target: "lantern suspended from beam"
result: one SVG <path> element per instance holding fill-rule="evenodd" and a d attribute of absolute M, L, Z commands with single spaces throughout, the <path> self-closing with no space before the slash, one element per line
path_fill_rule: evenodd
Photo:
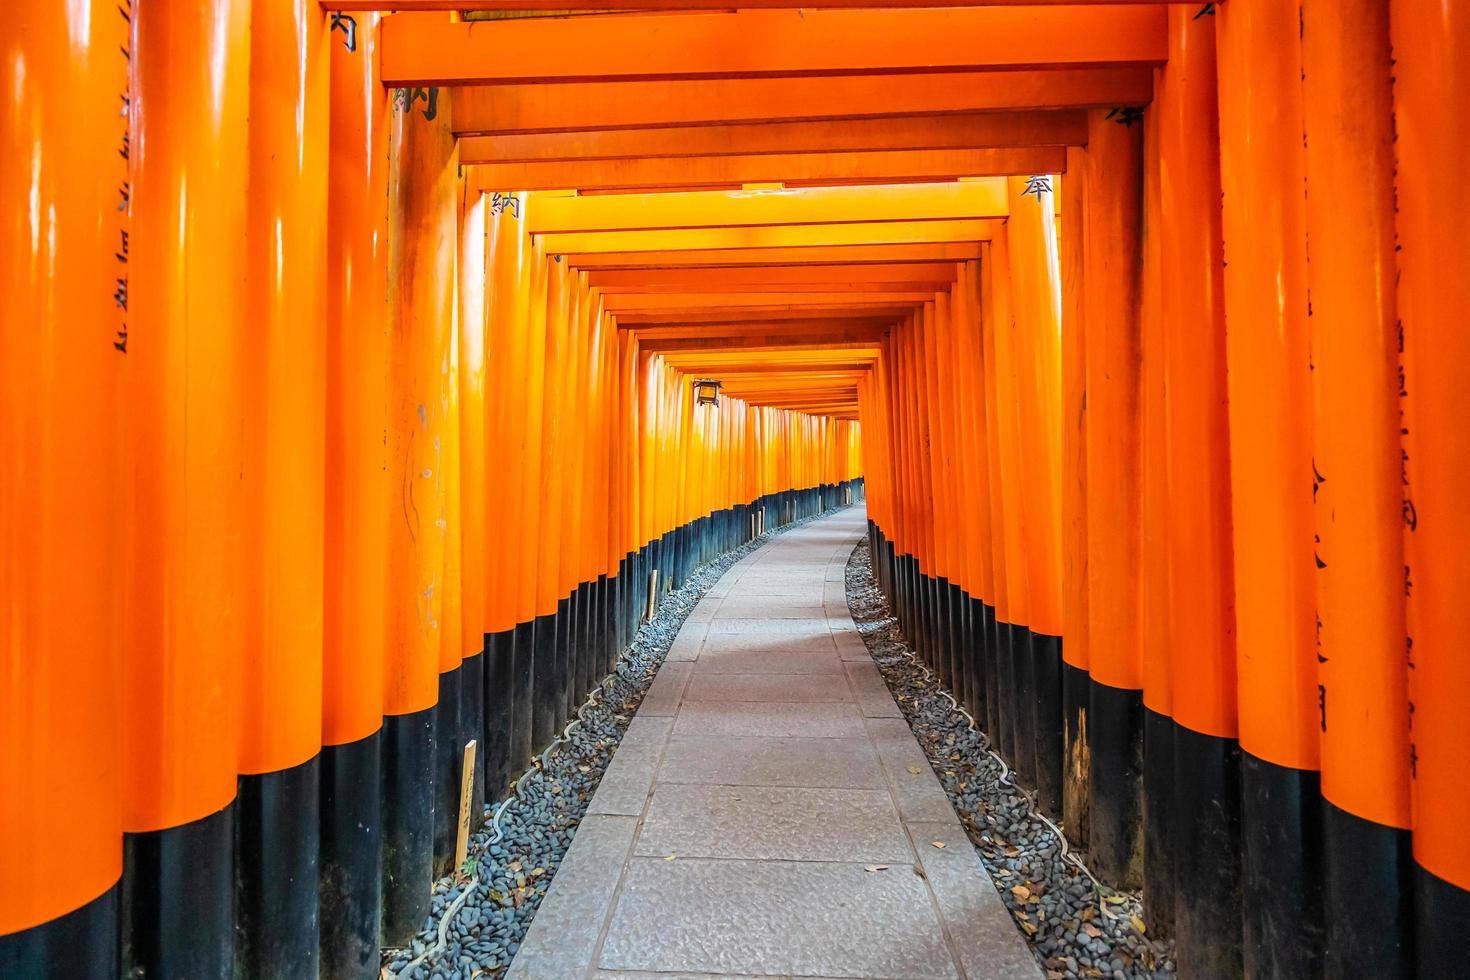
<path fill-rule="evenodd" d="M 717 380 L 707 379 L 700 379 L 693 383 L 696 399 L 696 404 L 701 406 L 705 405 L 714 406 L 718 405 L 718 398 L 721 382 Z"/>

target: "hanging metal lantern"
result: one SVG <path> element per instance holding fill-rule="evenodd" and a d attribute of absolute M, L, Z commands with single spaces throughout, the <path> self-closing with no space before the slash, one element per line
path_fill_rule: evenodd
<path fill-rule="evenodd" d="M 707 379 L 701 379 L 694 382 L 694 388 L 697 405 L 707 405 L 714 406 L 718 405 L 718 398 L 721 382 L 717 380 Z"/>

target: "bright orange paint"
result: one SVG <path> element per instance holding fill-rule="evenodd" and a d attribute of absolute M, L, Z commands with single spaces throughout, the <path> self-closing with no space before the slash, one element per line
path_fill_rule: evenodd
<path fill-rule="evenodd" d="M 119 96 L 126 91 L 128 24 L 112 3 L 22 4 L 0 27 L 0 63 L 8 83 L 0 104 L 0 198 L 0 290 L 6 298 L 0 318 L 0 596 L 0 845 L 0 935 L 35 926 L 95 899 L 119 880 L 122 851 L 118 643 L 124 523 L 119 518 L 118 398 L 127 356 L 113 347 L 123 320 L 111 296 L 120 265 L 114 257 L 126 213 L 116 213 L 118 185 L 128 177 L 119 153 L 128 120 L 118 116 Z"/>
<path fill-rule="evenodd" d="M 252 4 L 247 195 L 250 203 L 245 237 L 244 300 L 252 337 L 240 364 L 245 390 L 242 540 L 245 544 L 244 643 L 240 772 L 249 774 L 279 771 L 309 760 L 321 746 L 325 472 L 326 284 L 325 226 L 328 146 L 328 35 L 321 11 L 259 0 Z"/>

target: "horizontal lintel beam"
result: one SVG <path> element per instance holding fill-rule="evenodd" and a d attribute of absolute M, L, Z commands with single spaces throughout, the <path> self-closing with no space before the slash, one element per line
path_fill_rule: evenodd
<path fill-rule="evenodd" d="M 813 10 L 753 9 L 672 15 L 652 14 L 456 21 L 434 13 L 400 13 L 382 21 L 382 81 L 389 86 L 454 85 L 501 82 L 765 76 L 1068 66 L 1157 65 L 1167 59 L 1166 14 L 1160 5 Z"/>
<path fill-rule="evenodd" d="M 1087 141 L 1086 113 L 1080 110 L 1020 111 L 909 116 L 892 119 L 810 120 L 769 123 L 598 130 L 566 133 L 463 136 L 460 142 L 460 163 L 516 163 L 653 158 L 711 157 L 774 154 L 812 154 L 884 150 L 947 150 L 1082 145 Z"/>
<path fill-rule="evenodd" d="M 909 184 L 953 180 L 962 177 L 998 177 L 1065 172 L 1066 148 L 1053 146 L 1015 148 L 943 150 L 897 150 L 627 159 L 468 164 L 471 187 L 486 193 L 572 189 L 588 192 L 637 192 L 735 189 L 753 183 L 824 184 L 886 183 Z"/>

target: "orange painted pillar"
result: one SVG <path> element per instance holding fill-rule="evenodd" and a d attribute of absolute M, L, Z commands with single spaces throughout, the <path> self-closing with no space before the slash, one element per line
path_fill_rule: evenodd
<path fill-rule="evenodd" d="M 325 554 L 321 784 L 321 967 L 324 975 L 339 976 L 371 968 L 381 910 L 381 766 L 387 546 L 391 515 L 387 441 L 389 385 L 389 323 L 384 304 L 387 274 L 387 169 L 389 102 L 380 80 L 379 16 L 375 14 L 329 15 L 329 189 L 326 214 L 327 360 Z"/>
<path fill-rule="evenodd" d="M 1062 651 L 1063 776 L 1062 813 L 1067 828 L 1083 840 L 1088 839 L 1087 736 L 1085 725 L 1090 684 L 1088 672 L 1088 596 L 1086 392 L 1086 335 L 1084 309 L 1086 151 L 1078 146 L 1067 148 L 1068 171 L 1061 179 L 1061 230 L 1059 234 L 1059 262 L 1062 284 L 1062 334 L 1061 349 L 1063 402 L 1061 475 L 1062 487 L 1062 603 L 1064 644 Z"/>
<path fill-rule="evenodd" d="M 1234 0 L 1219 14 L 1219 83 L 1226 305 L 1242 772 L 1245 971 L 1252 976 L 1299 976 L 1319 969 L 1321 952 L 1319 725 L 1314 637 L 1315 601 L 1311 483 L 1312 421 L 1303 175 L 1299 3 Z"/>
<path fill-rule="evenodd" d="M 244 309 L 253 335 L 239 367 L 245 389 L 243 492 L 244 585 L 239 807 L 237 812 L 236 971 L 248 975 L 279 975 L 314 969 L 318 966 L 318 891 L 315 873 L 302 874 L 318 861 L 318 760 L 322 735 L 322 680 L 325 465 L 327 127 L 328 123 L 327 17 L 317 9 L 257 0 L 252 4 Z"/>
<path fill-rule="evenodd" d="M 1470 513 L 1461 478 L 1470 466 L 1470 433 L 1464 424 L 1470 381 L 1470 339 L 1463 314 L 1470 300 L 1470 283 L 1461 272 L 1470 264 L 1470 195 L 1462 175 L 1469 150 L 1465 92 L 1470 84 L 1470 12 L 1464 5 L 1398 0 L 1390 3 L 1392 23 L 1398 252 L 1398 316 L 1401 340 L 1405 581 L 1410 717 L 1409 771 L 1411 780 L 1416 969 L 1419 977 L 1450 976 L 1463 968 L 1458 939 L 1470 914 L 1470 844 L 1463 833 L 1470 818 L 1470 788 L 1464 778 L 1465 703 L 1470 696 L 1470 662 L 1465 655 L 1464 638 L 1470 634 L 1470 607 L 1464 597 L 1464 556 L 1470 545 Z"/>
<path fill-rule="evenodd" d="M 1152 120 L 1158 136 L 1160 208 L 1173 217 L 1159 226 L 1163 312 L 1164 449 L 1169 520 L 1166 545 L 1171 569 L 1166 646 L 1171 659 L 1173 735 L 1172 800 L 1174 827 L 1171 849 L 1175 888 L 1173 911 L 1179 974 L 1189 977 L 1233 976 L 1241 973 L 1239 748 L 1237 743 L 1233 555 L 1230 502 L 1230 449 L 1227 411 L 1215 22 L 1181 8 L 1170 10 L 1170 61 L 1159 74 Z"/>
<path fill-rule="evenodd" d="M 541 343 L 544 354 L 544 402 L 539 450 L 540 461 L 537 491 L 540 510 L 536 525 L 536 587 L 537 615 L 534 651 L 532 752 L 539 752 L 548 747 L 566 720 L 565 666 L 569 599 L 562 578 L 562 529 L 567 515 L 564 442 L 571 409 L 567 393 L 569 343 L 566 265 L 546 255 L 541 260 L 545 286 L 536 306 L 543 328 Z M 537 343 L 537 334 L 533 331 L 531 343 Z"/>
<path fill-rule="evenodd" d="M 119 646 L 125 507 L 117 417 L 128 354 L 122 349 L 131 325 L 129 255 L 124 257 L 130 148 L 128 106 L 128 7 L 109 3 L 56 4 L 37 0 L 8 9 L 0 34 L 0 62 L 8 82 L 0 119 L 0 200 L 0 296 L 0 503 L 0 595 L 0 795 L 0 976 L 111 976 L 119 974 L 118 920 L 123 821 Z"/>
<path fill-rule="evenodd" d="M 1024 496 L 1032 491 L 1024 483 L 1021 443 L 1023 438 L 1021 422 L 1018 324 L 1015 315 L 1017 301 L 1011 278 L 1009 230 L 998 231 L 988 247 L 993 264 L 989 293 L 994 327 L 995 378 L 998 419 L 1000 491 L 1003 499 L 1003 532 L 1006 562 L 1009 635 L 1001 649 L 1008 661 L 1013 688 L 1009 700 L 1013 744 L 1010 759 L 1022 783 L 1035 786 L 1035 672 L 1032 643 L 1028 547 L 1029 527 Z"/>
<path fill-rule="evenodd" d="M 487 202 L 483 193 L 461 190 L 460 245 L 457 269 L 457 395 L 460 477 L 457 486 L 458 496 L 461 598 L 460 648 L 463 674 L 460 709 L 461 742 L 477 741 L 471 799 L 471 825 L 475 830 L 482 824 L 486 794 L 486 762 L 489 752 L 485 731 L 486 681 L 486 636 L 485 539 L 486 535 L 485 394 L 486 293 L 488 288 L 486 225 Z"/>
<path fill-rule="evenodd" d="M 443 688 L 440 671 L 445 529 L 438 524 L 444 423 L 442 374 L 450 353 L 455 253 L 456 147 L 447 119 L 448 101 L 440 89 L 400 89 L 390 92 L 388 173 L 387 308 L 389 323 L 388 481 L 390 488 L 382 770 L 384 863 L 381 937 L 384 945 L 405 945 L 418 930 L 428 910 L 433 858 L 437 705 Z"/>
<path fill-rule="evenodd" d="M 1030 621 L 1031 712 L 1036 761 L 1035 781 L 1041 807 L 1055 816 L 1061 815 L 1063 759 L 1062 665 L 1063 627 L 1062 586 L 1062 367 L 1061 350 L 1062 298 L 1054 177 L 1009 178 L 1007 231 L 1010 274 L 1013 285 L 1022 490 L 1019 501 L 1025 513 L 1025 545 Z"/>
<path fill-rule="evenodd" d="M 1140 324 L 1140 499 L 1140 613 L 1143 755 L 1143 891 L 1144 917 L 1149 933 L 1160 938 L 1173 937 L 1174 878 L 1170 845 L 1174 775 L 1172 719 L 1173 683 L 1168 631 L 1172 583 L 1167 540 L 1171 526 L 1171 501 L 1167 489 L 1167 464 L 1164 359 L 1166 328 L 1163 306 L 1160 135 L 1158 122 L 1151 115 L 1144 130 L 1144 222 Z M 1155 70 L 1156 92 L 1161 86 L 1162 68 Z"/>
<path fill-rule="evenodd" d="M 240 275 L 245 259 L 250 4 L 233 0 L 180 9 L 141 3 L 134 9 L 134 103 L 127 250 L 128 353 L 131 438 L 130 509 L 122 509 L 129 535 L 129 576 L 121 697 L 124 719 L 124 969 L 147 973 L 217 974 L 231 970 L 234 944 L 236 782 L 240 732 L 238 675 L 243 655 L 242 521 L 246 512 L 240 477 L 243 461 L 241 421 L 248 407 L 240 365 L 248 357 L 249 329 Z M 228 38 L 222 50 L 209 48 L 213 38 Z"/>
<path fill-rule="evenodd" d="M 981 296 L 981 272 L 979 262 L 969 261 L 958 266 L 954 305 L 959 314 L 956 326 L 956 362 L 961 373 L 957 387 L 963 404 L 965 442 L 960 451 L 964 469 L 966 545 L 973 588 L 971 643 L 976 664 L 971 710 L 976 720 L 989 734 L 997 731 L 997 702 L 995 643 L 995 584 L 991 519 L 991 486 L 989 469 Z"/>
<path fill-rule="evenodd" d="M 439 693 L 436 706 L 435 805 L 434 865 L 436 878 L 452 872 L 456 841 L 464 744 L 474 737 L 464 732 L 462 721 L 465 680 L 463 665 L 460 499 L 460 423 L 458 364 L 459 311 L 457 279 L 460 244 L 458 204 L 461 198 L 460 181 L 455 184 L 443 225 L 451 237 L 450 262 L 447 279 L 447 296 L 437 280 L 432 294 L 436 308 L 443 308 L 447 297 L 447 321 L 439 360 L 435 394 L 440 425 L 436 446 L 435 484 L 432 499 L 433 525 L 443 544 L 442 572 L 435 593 L 440 598 L 437 630 Z"/>
<path fill-rule="evenodd" d="M 1316 651 L 1323 804 L 1325 969 L 1327 976 L 1409 976 L 1412 968 L 1408 693 L 1403 659 L 1404 619 L 1401 455 L 1394 252 L 1393 115 L 1388 4 L 1368 0 L 1303 0 L 1302 84 L 1307 178 L 1307 283 L 1310 294 L 1314 551 L 1316 556 Z"/>
<path fill-rule="evenodd" d="M 556 324 L 550 315 L 550 304 L 555 298 L 549 258 L 539 248 L 527 255 L 530 278 L 526 324 L 528 359 L 526 399 L 533 405 L 525 438 L 526 477 L 522 485 L 522 548 L 524 620 L 534 623 L 529 634 L 529 725 L 527 746 L 531 755 L 544 749 L 554 736 L 556 717 L 549 701 L 552 662 L 555 654 L 557 599 L 554 578 L 554 554 L 548 555 L 548 542 L 542 537 L 549 522 L 557 521 L 556 501 L 550 497 L 556 475 L 551 471 L 556 419 L 557 364 L 554 356 Z M 536 207 L 532 198 L 527 209 Z"/>
<path fill-rule="evenodd" d="M 1086 182 L 1085 303 L 1088 580 L 1088 660 L 1091 683 L 1086 721 L 1089 761 L 1089 848 L 1095 873 L 1113 885 L 1135 887 L 1141 882 L 1142 644 L 1140 613 L 1141 507 L 1141 400 L 1142 122 L 1095 109 L 1089 116 L 1089 141 L 1083 178 Z"/>
<path fill-rule="evenodd" d="M 995 666 L 996 688 L 992 701 L 995 706 L 991 737 L 999 752 L 1010 760 L 1015 758 L 1014 720 L 1015 706 L 1015 687 L 1013 670 L 1009 564 L 1012 556 L 1007 551 L 1004 478 L 998 402 L 998 372 L 996 350 L 997 323 L 992 295 L 1000 262 L 991 243 L 982 246 L 980 285 L 985 441 L 992 568 L 994 587 L 991 646 Z"/>

